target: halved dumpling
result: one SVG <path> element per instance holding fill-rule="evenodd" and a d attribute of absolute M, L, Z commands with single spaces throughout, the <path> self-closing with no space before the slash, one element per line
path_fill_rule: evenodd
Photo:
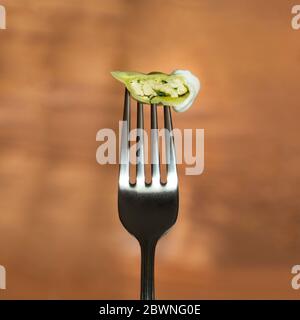
<path fill-rule="evenodd" d="M 169 75 L 161 72 L 152 72 L 147 74 L 136 72 L 129 72 L 115 71 L 111 73 L 115 78 L 123 83 L 130 92 L 133 98 L 143 103 L 152 104 L 160 104 L 169 106 L 173 106 L 176 111 L 181 112 L 186 110 L 191 106 L 199 91 L 200 85 L 198 78 L 193 75 L 190 71 L 184 70 L 176 70 Z"/>

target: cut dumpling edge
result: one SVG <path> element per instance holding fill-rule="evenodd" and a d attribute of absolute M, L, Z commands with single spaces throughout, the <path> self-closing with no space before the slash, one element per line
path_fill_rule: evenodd
<path fill-rule="evenodd" d="M 190 94 L 189 95 L 183 102 L 173 106 L 174 110 L 177 112 L 183 112 L 189 109 L 192 105 L 198 94 L 200 90 L 201 86 L 199 79 L 193 74 L 190 71 L 186 70 L 175 70 L 171 73 L 173 74 L 182 76 L 184 78 L 189 89 Z"/>

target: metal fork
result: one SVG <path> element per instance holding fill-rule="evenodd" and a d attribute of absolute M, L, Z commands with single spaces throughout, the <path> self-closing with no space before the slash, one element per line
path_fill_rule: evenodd
<path fill-rule="evenodd" d="M 174 139 L 172 135 L 172 123 L 170 107 L 164 105 L 164 123 L 166 135 L 165 134 L 167 169 L 167 183 L 161 183 L 160 171 L 159 150 L 157 111 L 157 105 L 151 105 L 151 183 L 146 183 L 145 179 L 144 158 L 144 138 L 143 133 L 144 123 L 143 104 L 138 102 L 137 105 L 137 141 L 140 147 L 137 152 L 136 165 L 136 181 L 134 184 L 130 183 L 129 174 L 129 154 L 130 144 L 129 140 L 130 124 L 130 93 L 125 89 L 123 124 L 121 140 L 118 203 L 119 216 L 123 225 L 139 242 L 141 249 L 141 292 L 140 296 L 142 300 L 154 300 L 154 262 L 156 245 L 161 236 L 167 232 L 175 223 L 177 218 L 179 198 L 178 193 L 178 180 L 176 166 Z"/>

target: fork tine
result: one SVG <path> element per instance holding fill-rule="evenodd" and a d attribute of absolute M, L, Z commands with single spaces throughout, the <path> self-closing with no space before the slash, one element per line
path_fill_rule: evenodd
<path fill-rule="evenodd" d="M 139 184 L 144 184 L 145 182 L 144 161 L 144 119 L 143 104 L 139 102 L 137 104 L 137 144 L 138 148 L 136 156 L 137 156 L 136 173 L 136 183 Z"/>
<path fill-rule="evenodd" d="M 178 179 L 177 175 L 175 150 L 174 139 L 172 130 L 173 130 L 172 122 L 171 111 L 169 106 L 164 106 L 164 118 L 165 128 L 168 132 L 168 136 L 165 137 L 166 148 L 167 170 L 167 183 L 173 183 L 177 184 Z"/>
<path fill-rule="evenodd" d="M 130 95 L 129 91 L 125 89 L 124 105 L 123 118 L 122 130 L 121 139 L 120 161 L 119 183 L 122 184 L 129 184 L 129 152 L 130 144 L 129 140 L 130 124 Z"/>
<path fill-rule="evenodd" d="M 155 182 L 160 181 L 160 172 L 159 151 L 158 131 L 157 110 L 157 105 L 152 103 L 151 108 L 151 163 L 152 179 L 152 183 Z"/>

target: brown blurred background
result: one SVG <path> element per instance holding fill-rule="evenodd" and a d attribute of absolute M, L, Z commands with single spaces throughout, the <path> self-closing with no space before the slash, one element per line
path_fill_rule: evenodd
<path fill-rule="evenodd" d="M 123 87 L 110 76 L 111 69 L 147 71 L 158 70 L 170 73 L 174 68 L 189 69 L 201 78 L 202 90 L 195 104 L 187 113 L 173 115 L 175 126 L 179 128 L 205 128 L 205 172 L 200 176 L 185 176 L 184 165 L 180 167 L 180 216 L 175 228 L 159 243 L 156 262 L 156 289 L 158 298 L 300 298 L 300 292 L 291 289 L 291 266 L 300 264 L 299 169 L 300 153 L 299 130 L 299 88 L 300 32 L 291 29 L 291 9 L 294 1 L 260 1 L 134 0 L 68 0 L 1 0 L 7 11 L 7 30 L 0 31 L 0 262 L 7 270 L 7 291 L 0 291 L 0 298 L 57 298 L 130 299 L 139 297 L 139 249 L 135 240 L 128 235 L 119 222 L 117 210 L 117 187 L 118 165 L 98 165 L 94 156 L 99 143 L 94 138 L 101 127 L 117 129 L 122 113 Z"/>

